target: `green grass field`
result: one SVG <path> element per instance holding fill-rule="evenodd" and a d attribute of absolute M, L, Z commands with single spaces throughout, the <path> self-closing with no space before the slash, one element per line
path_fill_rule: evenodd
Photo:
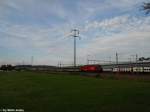
<path fill-rule="evenodd" d="M 21 72 L 0 72 L 0 109 L 24 109 L 25 112 L 150 112 L 150 81 L 125 80 L 105 79 L 85 77 L 72 75 L 68 75 L 48 73 Z"/>

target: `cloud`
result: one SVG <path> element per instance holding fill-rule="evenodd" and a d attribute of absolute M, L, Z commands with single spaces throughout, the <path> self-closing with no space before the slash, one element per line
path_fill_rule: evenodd
<path fill-rule="evenodd" d="M 59 35 L 54 33 L 57 32 L 57 34 L 60 30 L 61 29 L 56 30 L 48 29 L 39 29 L 29 27 L 19 26 L 14 26 L 10 27 L 9 25 L 9 28 L 4 32 L 9 36 L 2 39 L 1 39 L 3 43 L 2 42 L 1 46 L 9 47 L 13 48 L 17 50 L 19 46 L 19 48 L 24 49 L 24 53 L 26 50 L 26 53 L 30 53 L 25 55 L 34 55 L 34 51 L 32 50 L 36 50 L 36 52 L 43 53 L 38 56 L 34 59 L 37 59 L 36 63 L 52 63 L 58 63 L 55 61 L 58 61 L 60 56 L 63 59 L 64 63 L 72 63 L 73 51 L 72 39 L 66 38 L 59 38 L 64 35 L 60 33 Z M 88 42 L 83 44 L 82 47 L 77 48 L 78 59 L 81 58 L 84 60 L 80 61 L 82 64 L 86 59 L 84 58 L 88 55 L 86 54 L 96 55 L 100 57 L 101 58 L 108 57 L 108 55 L 113 55 L 116 51 L 121 52 L 123 52 L 127 54 L 136 53 L 141 54 L 141 51 L 148 52 L 150 47 L 149 44 L 150 41 L 149 38 L 150 33 L 149 28 L 150 30 L 149 26 L 145 20 L 145 24 L 144 24 L 140 26 L 133 27 L 127 28 L 129 29 L 125 31 L 124 32 L 122 27 L 122 32 L 118 33 L 119 34 L 113 33 L 109 36 L 106 35 L 93 38 Z M 86 38 L 82 38 L 84 39 L 80 41 L 86 41 Z M 88 38 L 89 40 L 89 36 L 84 36 Z M 125 25 L 123 29 L 126 29 Z M 60 36 L 58 39 L 57 35 Z M 145 28 L 141 30 L 142 29 L 140 27 Z M 80 43 L 78 43 L 79 45 L 80 47 Z M 33 52 L 33 54 L 31 53 L 30 52 Z M 101 33 L 98 34 L 101 35 Z M 29 52 L 30 49 L 31 51 Z"/>
<path fill-rule="evenodd" d="M 100 21 L 95 21 L 87 24 L 83 29 L 83 31 L 89 31 L 93 29 L 108 30 L 106 31 L 117 30 L 125 31 L 127 30 L 131 30 L 131 28 L 134 29 L 132 28 L 138 28 L 136 27 L 137 25 L 139 30 L 140 29 L 144 29 L 145 31 L 144 27 L 148 27 L 149 26 L 147 24 L 149 24 L 150 17 L 144 18 L 146 17 L 136 17 L 128 15 L 121 15 L 123 16 L 119 16 L 112 18 L 107 19 Z M 146 25 L 147 25 L 147 26 L 144 26 L 143 28 L 143 24 Z"/>
<path fill-rule="evenodd" d="M 47 61 L 47 65 L 50 61 L 47 60 L 55 61 L 56 62 L 51 64 L 56 64 L 59 57 L 66 57 L 63 59 L 67 61 L 65 62 L 69 62 L 66 60 L 70 60 L 70 58 L 69 58 L 72 54 L 71 50 L 70 49 L 70 45 L 73 45 L 69 42 L 73 40 L 70 38 L 69 37 L 70 33 L 69 33 L 71 28 L 67 25 L 59 27 L 50 27 L 52 28 L 46 27 L 38 27 L 27 25 L 23 25 L 13 24 L 6 21 L 0 21 L 1 25 L 0 30 L 1 39 L 0 37 L 0 47 L 2 47 L 4 51 L 5 50 L 7 49 L 8 54 L 10 54 L 13 52 L 9 52 L 10 50 L 17 53 L 16 55 L 19 55 L 20 57 L 24 57 L 26 61 L 30 59 L 26 59 L 28 56 L 28 58 L 33 55 L 37 55 L 34 57 L 39 61 L 36 61 L 36 64 L 38 64 L 44 60 L 42 64 Z M 7 58 L 11 57 L 12 59 L 12 57 L 11 55 Z M 15 57 L 13 57 L 16 61 Z"/>
<path fill-rule="evenodd" d="M 52 25 L 58 22 L 57 20 L 61 21 L 59 24 L 63 22 L 69 22 L 72 24 L 81 24 L 81 23 L 98 15 L 106 15 L 109 13 L 111 14 L 114 9 L 116 12 L 121 11 L 119 12 L 124 12 L 124 10 L 130 10 L 130 11 L 134 8 L 136 4 L 142 4 L 140 3 L 146 0 L 136 0 L 132 1 L 126 0 L 118 0 L 120 1 L 114 0 L 104 0 L 106 1 L 100 0 L 99 1 L 95 0 L 91 1 L 87 0 L 82 1 L 78 0 L 74 1 L 62 0 L 27 0 L 23 1 L 17 0 L 2 0 L 0 1 L 1 5 L 0 9 L 1 14 L 6 18 L 7 16 L 15 18 L 15 15 L 22 22 L 28 21 L 29 22 L 31 21 L 32 25 L 34 21 L 43 22 L 45 22 Z"/>
<path fill-rule="evenodd" d="M 67 63 L 71 64 L 73 61 L 73 40 L 70 36 L 70 30 L 76 27 L 80 29 L 81 39 L 80 41 L 77 40 L 77 55 L 79 63 L 85 63 L 87 55 L 89 54 L 98 59 L 104 59 L 109 56 L 112 56 L 116 51 L 125 53 L 126 54 L 138 53 L 139 55 L 143 55 L 147 56 L 150 46 L 149 47 L 150 23 L 150 17 L 146 16 L 142 17 L 141 15 L 137 16 L 136 14 L 130 13 L 141 4 L 144 0 L 133 0 L 135 1 L 127 0 L 95 0 L 91 1 L 87 0 L 82 1 L 80 0 L 75 1 L 61 0 L 63 1 L 55 0 L 26 0 L 22 1 L 18 0 L 0 0 L 0 45 L 1 51 L 4 55 L 0 55 L 2 57 L 3 61 L 15 63 L 16 62 L 22 60 L 29 62 L 31 56 L 35 56 L 35 64 L 50 64 L 57 65 L 58 61 L 63 60 L 63 63 Z"/>
<path fill-rule="evenodd" d="M 85 27 L 85 32 L 89 32 L 93 34 L 93 37 L 96 29 L 99 29 L 104 31 L 107 32 L 106 35 L 102 32 L 96 33 L 100 35 L 99 36 L 95 35 L 96 36 L 91 39 L 92 38 L 87 38 L 90 39 L 89 43 L 86 43 L 88 44 L 84 46 L 84 48 L 79 51 L 79 54 L 83 53 L 82 54 L 84 58 L 87 54 L 91 54 L 97 56 L 102 59 L 106 57 L 111 56 L 117 52 L 123 53 L 126 57 L 126 60 L 131 53 L 135 54 L 136 53 L 142 56 L 143 55 L 147 56 L 149 55 L 149 51 L 148 53 L 150 46 L 149 44 L 150 40 L 149 36 L 150 34 L 150 17 L 133 17 L 125 15 L 121 16 L 120 16 L 109 19 L 102 21 L 99 22 L 97 21 L 90 23 L 86 26 Z M 119 32 L 114 32 L 114 31 L 118 31 Z M 109 36 L 108 34 L 109 32 Z"/>

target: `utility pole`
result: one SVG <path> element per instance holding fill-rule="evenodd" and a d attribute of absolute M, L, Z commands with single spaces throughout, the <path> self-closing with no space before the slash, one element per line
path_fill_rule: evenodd
<path fill-rule="evenodd" d="M 116 64 L 118 64 L 118 53 L 116 51 Z"/>
<path fill-rule="evenodd" d="M 31 65 L 33 65 L 34 58 L 35 57 L 31 56 Z"/>
<path fill-rule="evenodd" d="M 111 55 L 109 58 L 109 64 L 111 64 Z"/>
<path fill-rule="evenodd" d="M 74 67 L 76 67 L 76 38 L 79 37 L 79 30 L 78 29 L 74 29 L 70 32 L 74 35 L 72 35 L 74 39 Z"/>
<path fill-rule="evenodd" d="M 136 54 L 136 64 L 138 61 L 138 54 Z"/>
<path fill-rule="evenodd" d="M 133 63 L 135 59 L 135 55 L 131 55 L 131 63 L 133 60 Z"/>
<path fill-rule="evenodd" d="M 58 63 L 58 66 L 60 69 L 62 64 L 60 60 Z"/>
<path fill-rule="evenodd" d="M 91 55 L 87 55 L 87 65 L 89 65 L 89 56 Z"/>
<path fill-rule="evenodd" d="M 59 63 L 59 68 L 63 67 L 62 66 L 61 60 Z"/>
<path fill-rule="evenodd" d="M 24 59 L 22 62 L 22 65 L 25 65 Z"/>
<path fill-rule="evenodd" d="M 89 59 L 87 59 L 87 65 L 89 65 Z"/>
<path fill-rule="evenodd" d="M 128 59 L 131 64 L 131 58 L 128 58 Z"/>
<path fill-rule="evenodd" d="M 137 62 L 138 60 L 138 55 L 136 53 L 135 55 L 131 55 L 132 58 L 133 56 L 133 62 Z"/>

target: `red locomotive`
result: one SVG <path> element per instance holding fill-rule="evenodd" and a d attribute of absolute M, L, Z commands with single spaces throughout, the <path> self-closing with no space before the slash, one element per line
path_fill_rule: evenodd
<path fill-rule="evenodd" d="M 85 72 L 102 72 L 103 71 L 101 66 L 99 65 L 85 65 L 81 67 L 80 66 L 80 71 Z"/>

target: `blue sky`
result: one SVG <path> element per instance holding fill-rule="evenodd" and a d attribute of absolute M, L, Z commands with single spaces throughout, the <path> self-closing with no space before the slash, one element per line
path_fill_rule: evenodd
<path fill-rule="evenodd" d="M 34 64 L 38 64 L 57 65 L 60 60 L 64 64 L 73 64 L 73 40 L 70 35 L 70 31 L 74 28 L 79 28 L 82 40 L 77 40 L 77 64 L 85 64 L 87 57 L 91 59 L 104 60 L 109 60 L 109 57 L 111 57 L 112 61 L 115 60 L 115 52 L 118 52 L 120 61 L 127 60 L 133 55 L 138 54 L 139 58 L 141 56 L 150 57 L 150 16 L 145 14 L 141 9 L 142 3 L 149 0 L 1 0 L 0 3 L 0 64 L 12 63 L 13 64 L 19 64 L 23 63 L 27 64 L 31 64 L 31 57 L 34 56 Z"/>

